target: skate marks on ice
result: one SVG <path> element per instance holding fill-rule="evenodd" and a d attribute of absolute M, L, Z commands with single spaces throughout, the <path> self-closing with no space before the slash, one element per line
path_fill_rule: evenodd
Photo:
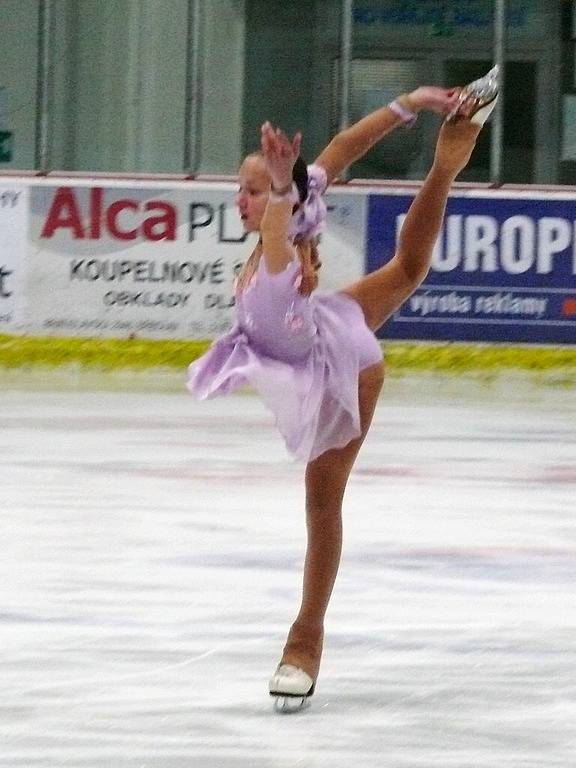
<path fill-rule="evenodd" d="M 343 562 L 328 620 L 325 659 L 315 694 L 307 711 L 287 717 L 274 713 L 267 687 L 298 599 L 304 528 L 299 467 L 289 462 L 265 412 L 254 398 L 242 397 L 200 405 L 186 396 L 7 392 L 1 400 L 2 554 L 0 561 L 0 671 L 3 695 L 0 704 L 0 767 L 5 768 L 251 768 L 389 766 L 396 768 L 517 768 L 572 768 L 576 742 L 576 608 L 573 596 L 576 568 L 574 410 L 559 399 L 546 404 L 466 403 L 419 407 L 383 400 L 347 495 Z"/>

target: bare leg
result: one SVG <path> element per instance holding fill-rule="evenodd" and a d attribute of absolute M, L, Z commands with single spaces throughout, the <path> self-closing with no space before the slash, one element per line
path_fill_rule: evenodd
<path fill-rule="evenodd" d="M 302 603 L 298 616 L 290 631 L 281 662 L 301 668 L 316 680 L 321 659 L 324 618 L 338 569 L 342 543 L 341 507 L 347 481 L 360 447 L 368 430 L 382 383 L 381 366 L 374 366 L 361 373 L 359 380 L 359 398 L 362 435 L 342 449 L 328 451 L 308 465 L 306 473 L 306 493 L 308 544 L 305 565 Z M 391 263 L 359 281 L 345 291 L 360 303 L 370 327 L 376 328 L 396 309 L 424 278 L 428 270 L 433 246 L 441 226 L 450 187 L 457 173 L 467 164 L 480 128 L 465 121 L 457 124 L 445 124 L 440 132 L 434 165 L 413 202 L 404 223 L 397 253 Z"/>
<path fill-rule="evenodd" d="M 457 175 L 467 163 L 481 127 L 466 121 L 455 123 L 444 123 L 438 139 L 434 163 L 411 205 L 403 225 L 396 254 L 388 264 L 363 278 L 342 291 L 355 299 L 363 309 L 368 326 L 376 330 L 390 317 L 413 292 L 424 279 L 429 269 L 433 248 L 441 228 L 448 196 L 452 183 Z"/>
<path fill-rule="evenodd" d="M 324 619 L 339 566 L 342 543 L 342 503 L 348 479 L 356 457 L 370 425 L 383 380 L 382 368 L 378 365 L 366 369 L 359 376 L 359 400 L 362 435 L 342 449 L 328 451 L 306 467 L 306 503 L 308 542 L 305 563 L 302 601 L 299 613 L 290 631 L 281 663 L 300 669 L 315 682 L 319 670 L 322 651 Z M 468 163 L 480 127 L 462 120 L 442 127 L 437 145 L 434 164 L 411 206 L 405 221 L 397 251 L 392 261 L 380 270 L 359 281 L 344 291 L 361 305 L 369 327 L 376 329 L 415 290 L 427 273 L 434 243 L 441 227 L 449 190 L 458 172 Z"/>
<path fill-rule="evenodd" d="M 359 375 L 359 405 L 362 434 L 342 449 L 328 451 L 307 465 L 306 477 L 307 548 L 304 571 L 302 602 L 297 618 L 291 628 L 281 662 L 293 665 L 302 669 L 315 680 L 318 674 L 322 652 L 323 630 L 324 619 L 339 566 L 342 543 L 342 503 L 348 479 L 355 460 L 370 425 L 383 381 L 383 368 L 379 363 L 364 370 Z"/>

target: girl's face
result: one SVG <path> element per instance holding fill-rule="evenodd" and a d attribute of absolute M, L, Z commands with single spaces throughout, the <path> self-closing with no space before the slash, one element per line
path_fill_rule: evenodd
<path fill-rule="evenodd" d="M 271 183 L 265 165 L 263 158 L 256 155 L 250 155 L 243 162 L 239 170 L 239 188 L 236 198 L 236 204 L 246 232 L 255 232 L 259 230 L 266 206 Z"/>

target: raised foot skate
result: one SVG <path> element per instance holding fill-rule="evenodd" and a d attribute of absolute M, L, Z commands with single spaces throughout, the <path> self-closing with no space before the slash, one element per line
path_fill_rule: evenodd
<path fill-rule="evenodd" d="M 290 713 L 302 710 L 309 704 L 309 699 L 314 694 L 315 682 L 308 674 L 301 669 L 289 664 L 280 664 L 269 683 L 269 695 L 275 698 L 274 707 L 277 712 Z"/>
<path fill-rule="evenodd" d="M 496 64 L 485 76 L 466 85 L 459 94 L 458 102 L 447 118 L 448 121 L 457 121 L 463 119 L 467 119 L 471 122 L 481 126 L 485 123 L 497 103 L 499 87 L 499 68 Z"/>

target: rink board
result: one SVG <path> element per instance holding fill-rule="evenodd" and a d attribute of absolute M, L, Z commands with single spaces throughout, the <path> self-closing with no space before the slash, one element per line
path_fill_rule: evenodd
<path fill-rule="evenodd" d="M 453 195 L 448 202 L 442 233 L 436 244 L 430 272 L 425 282 L 403 305 L 381 332 L 385 338 L 486 342 L 555 343 L 572 344 L 576 341 L 576 198 L 542 193 L 537 196 L 506 192 L 480 193 L 476 191 Z M 412 199 L 411 195 L 372 195 L 370 196 L 367 243 L 367 270 L 372 271 L 388 261 L 394 253 L 402 222 Z"/>
<path fill-rule="evenodd" d="M 39 181 L 0 180 L 0 200 L 7 201 L 1 213 L 9 221 L 0 263 L 3 275 L 0 332 L 41 336 L 210 340 L 227 330 L 232 325 L 234 300 L 233 287 L 235 278 L 256 241 L 254 236 L 246 237 L 233 205 L 237 184 L 229 182 L 96 181 L 96 180 L 47 179 Z M 324 238 L 331 258 L 323 277 L 323 288 L 332 289 L 355 280 L 362 276 L 367 198 L 363 193 L 340 191 L 328 196 L 329 226 Z"/>
<path fill-rule="evenodd" d="M 234 279 L 254 241 L 244 235 L 234 210 L 235 182 L 221 181 L 45 177 L 39 178 L 2 176 L 0 180 L 0 333 L 43 337 L 178 340 L 212 340 L 232 324 Z M 445 223 L 427 280 L 383 328 L 382 338 L 409 340 L 551 344 L 574 344 L 576 339 L 576 193 L 569 191 L 480 189 L 461 184 L 449 199 Z M 394 253 L 399 230 L 417 185 L 374 186 L 355 184 L 334 188 L 327 197 L 329 213 L 323 245 L 322 288 L 330 290 L 345 285 L 386 262 Z"/>

